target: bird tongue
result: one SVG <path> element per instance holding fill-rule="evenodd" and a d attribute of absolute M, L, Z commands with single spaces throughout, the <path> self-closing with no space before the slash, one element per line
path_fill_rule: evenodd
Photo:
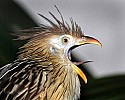
<path fill-rule="evenodd" d="M 92 61 L 87 61 L 83 62 L 81 61 L 79 62 L 72 62 L 76 65 L 79 65 L 91 62 L 94 62 Z"/>

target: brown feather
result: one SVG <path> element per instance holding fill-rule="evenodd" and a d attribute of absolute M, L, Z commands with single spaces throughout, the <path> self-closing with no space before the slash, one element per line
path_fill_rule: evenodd
<path fill-rule="evenodd" d="M 65 22 L 60 12 L 57 7 L 56 8 L 60 15 L 62 20 L 62 22 L 58 19 L 50 12 L 49 12 L 52 17 L 54 18 L 57 23 L 52 22 L 51 20 L 40 14 L 39 15 L 49 23 L 50 23 L 50 26 L 45 25 L 41 24 L 41 25 L 42 26 L 29 29 L 21 30 L 17 33 L 13 34 L 17 36 L 19 40 L 23 40 L 28 39 L 28 42 L 23 46 L 20 49 L 18 60 L 9 65 L 4 67 L 0 72 L 0 90 L 0 97 L 4 95 L 5 99 L 12 98 L 12 100 L 23 100 L 54 100 L 75 100 L 79 98 L 80 94 L 80 85 L 77 72 L 72 68 L 73 64 L 68 58 L 64 56 L 63 52 L 61 49 L 57 51 L 55 56 L 50 51 L 51 46 L 52 48 L 52 44 L 50 44 L 50 39 L 58 35 L 70 35 L 77 38 L 82 36 L 83 35 L 81 29 L 72 19 L 70 20 L 71 24 L 71 26 Z"/>

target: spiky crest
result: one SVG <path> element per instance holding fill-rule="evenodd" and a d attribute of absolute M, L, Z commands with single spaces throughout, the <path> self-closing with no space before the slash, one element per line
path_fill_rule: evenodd
<path fill-rule="evenodd" d="M 69 25 L 66 21 L 65 22 L 61 13 L 55 4 L 55 8 L 56 8 L 58 12 L 61 17 L 62 21 L 60 21 L 57 17 L 56 19 L 55 15 L 51 12 L 48 13 L 53 17 L 56 22 L 56 23 L 53 22 L 48 18 L 43 15 L 38 13 L 39 17 L 40 16 L 47 21 L 50 25 L 40 24 L 40 25 L 39 27 L 35 27 L 28 29 L 23 30 L 19 30 L 18 32 L 13 34 L 13 35 L 18 36 L 18 40 L 24 40 L 29 39 L 33 37 L 38 35 L 39 34 L 49 33 L 50 35 L 50 33 L 55 34 L 53 33 L 60 34 L 66 34 L 71 35 L 75 37 L 79 37 L 83 36 L 83 34 L 80 26 L 75 22 L 74 22 L 72 18 L 70 18 L 70 21 L 71 25 Z"/>

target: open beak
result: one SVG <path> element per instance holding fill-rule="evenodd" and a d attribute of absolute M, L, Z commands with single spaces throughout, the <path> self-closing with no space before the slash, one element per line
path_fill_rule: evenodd
<path fill-rule="evenodd" d="M 90 44 L 96 44 L 100 46 L 101 48 L 102 46 L 102 44 L 96 39 L 92 37 L 86 36 L 83 37 L 83 38 L 79 40 L 77 44 L 79 45 Z M 73 67 L 75 70 L 80 76 L 84 81 L 86 83 L 87 83 L 87 79 L 85 74 L 83 73 L 81 69 L 80 69 L 74 64 L 73 63 Z"/>

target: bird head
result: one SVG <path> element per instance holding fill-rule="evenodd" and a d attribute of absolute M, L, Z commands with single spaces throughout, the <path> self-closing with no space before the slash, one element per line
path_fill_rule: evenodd
<path fill-rule="evenodd" d="M 66 56 L 70 61 L 71 59 L 71 58 L 70 54 L 73 49 L 79 46 L 87 44 L 96 44 L 100 46 L 102 46 L 102 44 L 96 39 L 88 36 L 84 36 L 84 35 L 79 37 L 75 37 L 71 35 L 63 34 L 65 35 L 56 35 L 52 36 L 52 38 L 50 40 L 51 48 L 50 49 L 51 53 L 55 54 L 56 56 L 56 53 L 61 51 L 64 56 Z"/>
<path fill-rule="evenodd" d="M 61 63 L 68 62 L 72 63 L 72 68 L 82 77 L 85 82 L 86 83 L 87 83 L 87 79 L 83 72 L 74 64 L 71 62 L 71 58 L 70 54 L 73 49 L 79 46 L 87 44 L 96 44 L 100 46 L 102 46 L 102 45 L 97 39 L 87 36 L 84 35 L 77 23 L 72 20 L 74 19 L 70 19 L 71 25 L 70 25 L 66 22 L 64 22 L 64 20 L 57 7 L 57 9 L 60 15 L 61 15 L 62 21 L 58 20 L 51 12 L 49 12 L 52 17 L 54 18 L 57 23 L 55 23 L 50 20 L 44 16 L 40 14 L 38 14 L 48 22 L 50 23 L 50 26 L 42 24 L 41 25 L 40 27 L 36 27 L 29 29 L 21 30 L 16 34 L 14 34 L 20 37 L 18 39 L 22 40 L 29 39 L 28 43 L 27 43 L 23 46 L 19 49 L 21 49 L 20 52 L 19 59 L 29 58 L 36 59 L 42 59 L 42 61 L 50 61 L 56 64 L 60 62 Z"/>
<path fill-rule="evenodd" d="M 51 48 L 51 53 L 54 55 L 60 56 L 62 59 L 66 59 L 68 63 L 68 61 L 71 61 L 71 51 L 75 48 L 82 45 L 89 44 L 96 44 L 100 46 L 102 46 L 102 45 L 97 39 L 87 36 L 82 35 L 78 37 L 70 35 L 65 34 L 63 35 L 57 35 L 53 36 L 50 40 L 50 44 L 52 45 Z M 86 83 L 87 83 L 87 79 L 85 75 L 77 66 L 78 65 L 73 64 L 72 66 L 73 66 L 72 68 L 78 73 L 85 82 Z M 61 50 L 61 54 L 57 54 L 60 52 Z"/>

